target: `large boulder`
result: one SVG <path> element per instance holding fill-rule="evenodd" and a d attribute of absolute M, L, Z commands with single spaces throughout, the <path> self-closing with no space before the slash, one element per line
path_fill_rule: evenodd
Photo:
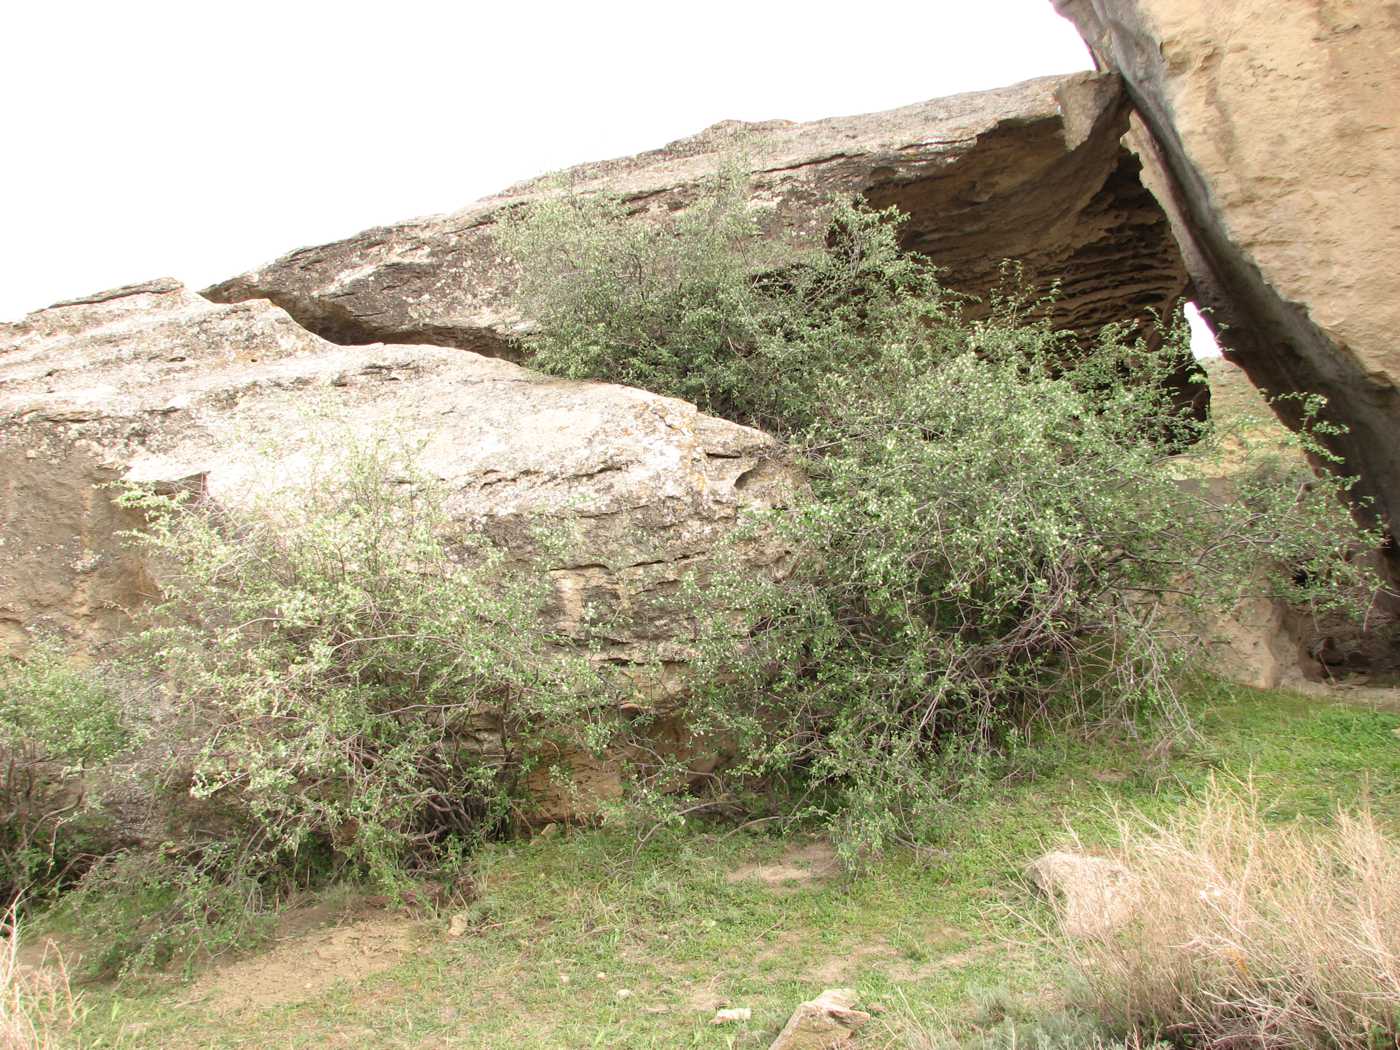
<path fill-rule="evenodd" d="M 167 279 L 57 305 L 0 328 L 0 650 L 19 648 L 35 629 L 53 628 L 93 651 L 127 630 L 132 614 L 155 593 L 149 565 L 118 534 L 140 523 L 112 503 L 114 481 L 200 486 L 217 502 L 234 508 L 265 484 L 303 470 L 320 431 L 337 419 L 365 434 L 395 432 L 422 446 L 421 465 L 444 482 L 452 517 L 476 524 L 521 558 L 536 557 L 536 525 L 559 522 L 569 528 L 568 554 L 540 566 L 553 579 L 553 614 L 562 629 L 583 637 L 585 603 L 607 624 L 606 637 L 591 637 L 600 659 L 619 665 L 685 662 L 688 618 L 665 598 L 689 570 L 700 570 L 746 509 L 780 507 L 802 481 L 774 440 L 757 431 L 703 415 L 687 403 L 620 386 L 550 379 L 505 361 L 430 345 L 337 346 L 317 337 L 265 300 L 216 305 Z M 782 560 L 783 548 L 760 532 L 738 549 L 748 568 L 758 572 Z"/>
<path fill-rule="evenodd" d="M 1350 429 L 1332 440 L 1382 520 L 1393 528 L 1400 516 L 1400 268 L 1400 14 L 1388 0 L 1336 0 L 1283 4 L 1264 0 L 1055 0 L 1056 7 L 1078 27 L 1102 67 L 1122 75 L 1141 120 L 1132 138 L 1185 252 L 1199 303 L 1206 308 L 1227 352 L 1258 385 L 1274 393 L 1305 391 L 1326 395 L 1331 417 Z M 1297 403 L 1284 403 L 1281 414 L 1296 423 Z"/>
<path fill-rule="evenodd" d="M 1063 327 L 1089 331 L 1105 323 L 1164 311 L 1184 294 L 1186 274 L 1162 210 L 1138 180 L 1139 161 L 1120 144 L 1130 110 L 1117 77 L 1090 73 L 1034 80 L 999 90 L 954 96 L 880 113 L 810 122 L 724 123 L 639 156 L 579 166 L 557 175 L 518 185 L 459 212 L 373 229 L 336 243 L 301 250 L 206 290 L 218 302 L 271 299 L 313 332 L 346 345 L 383 341 L 432 343 L 509 357 L 511 334 L 523 320 L 510 306 L 514 271 L 493 240 L 493 225 L 505 211 L 567 186 L 578 192 L 612 191 L 642 218 L 683 208 L 722 164 L 737 157 L 752 170 L 752 193 L 771 227 L 808 242 L 825 234 L 818 206 L 834 194 L 862 194 L 878 206 L 897 205 L 911 217 L 904 230 L 907 246 L 923 251 L 947 269 L 948 284 L 981 296 L 998 286 L 1002 260 L 1019 260 L 1033 285 L 1062 289 L 1054 319 Z"/>

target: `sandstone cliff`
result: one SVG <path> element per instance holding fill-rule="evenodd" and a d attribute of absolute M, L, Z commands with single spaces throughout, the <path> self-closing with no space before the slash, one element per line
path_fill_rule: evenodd
<path fill-rule="evenodd" d="M 1185 251 L 1199 303 L 1210 310 L 1226 351 L 1258 385 L 1272 392 L 1307 391 L 1327 395 L 1333 418 L 1351 429 L 1334 443 L 1386 522 L 1400 521 L 1400 176 L 1400 8 L 1383 0 L 1328 0 L 1283 4 L 1259 0 L 1055 0 L 1057 8 L 1078 26 L 1102 67 L 1121 73 L 1143 125 L 1133 138 Z"/>

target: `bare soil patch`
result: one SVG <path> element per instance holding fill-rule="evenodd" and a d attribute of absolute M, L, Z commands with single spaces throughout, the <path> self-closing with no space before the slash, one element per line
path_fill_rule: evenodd
<path fill-rule="evenodd" d="M 342 980 L 353 984 L 391 968 L 416 950 L 423 938 L 423 923 L 408 917 L 381 913 L 319 928 L 294 932 L 266 951 L 208 971 L 197 980 L 187 1002 L 225 1015 L 296 1003 L 316 997 Z"/>
<path fill-rule="evenodd" d="M 732 884 L 752 880 L 761 882 L 771 887 L 798 886 L 819 882 L 835 875 L 840 869 L 839 859 L 829 843 L 819 840 L 795 846 L 773 861 L 740 865 L 726 875 L 726 881 Z"/>

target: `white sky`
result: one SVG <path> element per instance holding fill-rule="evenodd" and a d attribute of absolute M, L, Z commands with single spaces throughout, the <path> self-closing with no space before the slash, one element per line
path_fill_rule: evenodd
<path fill-rule="evenodd" d="M 877 110 L 1091 65 L 1077 33 L 1043 0 L 918 0 L 828 4 L 815 0 L 482 3 L 288 0 L 277 2 L 10 0 L 0 12 L 0 133 L 4 160 L 0 167 L 0 319 L 12 319 L 57 300 L 167 274 L 201 288 L 301 246 L 347 236 L 369 226 L 457 208 L 519 180 L 578 162 L 634 153 L 689 134 L 722 119 L 812 118 Z"/>

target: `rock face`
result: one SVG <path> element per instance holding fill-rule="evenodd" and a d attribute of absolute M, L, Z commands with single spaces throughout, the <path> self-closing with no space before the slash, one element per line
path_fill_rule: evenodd
<path fill-rule="evenodd" d="M 534 524 L 566 520 L 573 530 L 566 562 L 550 563 L 558 624 L 582 636 L 586 602 L 608 621 L 607 637 L 593 637 L 601 658 L 623 666 L 651 655 L 668 664 L 686 659 L 684 618 L 655 599 L 672 592 L 687 569 L 699 568 L 744 510 L 780 506 L 802 482 L 772 439 L 757 431 L 705 416 L 684 402 L 614 385 L 552 380 L 501 360 L 433 346 L 335 346 L 306 331 L 268 301 L 215 305 L 171 281 L 157 281 L 51 307 L 0 329 L 0 650 L 21 646 L 30 630 L 48 625 L 95 649 L 127 628 L 130 615 L 154 590 L 146 565 L 116 534 L 138 523 L 113 508 L 106 484 L 122 479 L 174 485 L 199 483 L 215 501 L 233 507 L 267 481 L 268 448 L 278 477 L 296 472 L 332 416 L 365 433 L 397 432 L 422 445 L 421 465 L 445 483 L 453 518 L 476 522 L 513 552 L 531 555 Z M 784 552 L 758 536 L 741 553 L 754 570 L 773 564 Z"/>
<path fill-rule="evenodd" d="M 1388 0 L 1322 0 L 1287 5 L 1258 0 L 1054 0 L 1058 9 L 1078 26 L 1101 66 L 1121 73 L 1142 122 L 1133 139 L 1185 251 L 1199 303 L 1210 310 L 1226 351 L 1260 387 L 1273 392 L 1310 391 L 1328 396 L 1331 416 L 1351 429 L 1334 443 L 1383 519 L 1393 528 L 1400 516 L 1400 271 L 1400 10 Z"/>
<path fill-rule="evenodd" d="M 567 185 L 580 192 L 615 191 L 641 216 L 683 208 L 726 156 L 741 156 L 751 168 L 754 200 L 767 210 L 767 221 L 803 239 L 823 236 L 818 206 L 834 194 L 861 193 L 878 206 L 897 205 L 910 215 L 905 241 L 947 268 L 949 285 L 979 295 L 997 286 L 1002 259 L 1020 259 L 1034 284 L 1060 283 L 1064 294 L 1055 319 L 1063 326 L 1084 329 L 1170 307 L 1186 290 L 1185 270 L 1160 207 L 1138 181 L 1139 161 L 1120 144 L 1129 108 L 1119 81 L 1111 75 L 1082 74 L 1035 80 L 996 91 L 956 96 L 875 114 L 807 122 L 725 123 L 640 156 L 576 167 L 552 178 L 525 183 L 456 213 L 374 229 L 337 243 L 297 251 L 262 268 L 216 285 L 204 294 L 222 303 L 265 297 L 328 340 L 349 344 L 390 341 L 439 344 L 509 357 L 509 335 L 521 320 L 509 308 L 513 271 L 494 243 L 492 225 L 504 211 Z"/>

